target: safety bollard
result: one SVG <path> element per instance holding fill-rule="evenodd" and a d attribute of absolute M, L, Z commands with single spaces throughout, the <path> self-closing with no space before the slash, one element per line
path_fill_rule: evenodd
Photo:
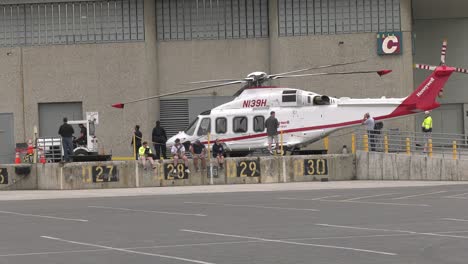
<path fill-rule="evenodd" d="M 406 138 L 406 153 L 407 155 L 411 155 L 411 150 L 410 139 L 408 138 Z"/>
<path fill-rule="evenodd" d="M 368 136 L 369 135 L 365 134 L 363 135 L 364 151 L 367 152 L 369 151 Z"/>
<path fill-rule="evenodd" d="M 428 139 L 428 156 L 431 157 L 432 157 L 433 152 L 433 148 L 432 139 Z"/>
<path fill-rule="evenodd" d="M 388 140 L 388 136 L 386 135 L 384 135 L 384 152 L 387 153 L 388 153 L 389 149 Z"/>
<path fill-rule="evenodd" d="M 457 158 L 457 146 L 456 141 L 453 141 L 453 159 L 456 160 Z"/>
<path fill-rule="evenodd" d="M 329 137 L 327 137 L 329 136 L 325 137 L 323 141 L 324 145 L 324 149 L 327 150 L 328 153 L 329 147 Z"/>
<path fill-rule="evenodd" d="M 352 137 L 352 141 L 351 148 L 352 154 L 355 154 L 356 152 L 356 136 L 353 132 Z"/>
<path fill-rule="evenodd" d="M 284 155 L 283 140 L 283 130 L 281 130 L 280 133 L 280 149 L 281 155 Z"/>

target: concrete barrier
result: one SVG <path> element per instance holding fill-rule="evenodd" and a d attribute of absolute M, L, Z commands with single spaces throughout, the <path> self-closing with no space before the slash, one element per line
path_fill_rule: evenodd
<path fill-rule="evenodd" d="M 356 155 L 357 169 L 357 178 L 360 180 L 405 180 L 454 181 L 468 181 L 468 160 L 454 160 L 450 158 L 433 158 L 423 155 L 390 154 L 358 152 Z M 382 176 L 379 172 L 382 167 Z"/>
<path fill-rule="evenodd" d="M 212 169 L 210 172 L 210 168 L 208 165 L 206 174 L 202 175 L 203 177 L 203 183 L 204 185 L 208 185 L 211 183 L 211 179 L 210 174 L 212 170 L 213 176 L 213 180 L 212 180 L 214 185 L 226 184 L 226 171 L 224 167 L 222 169 L 218 167 L 215 160 L 211 160 L 212 165 Z"/>
<path fill-rule="evenodd" d="M 135 162 L 111 161 L 113 162 L 82 162 L 59 164 L 61 163 L 38 164 L 38 188 L 41 189 L 67 190 L 78 189 L 122 188 L 136 187 L 135 170 Z"/>
<path fill-rule="evenodd" d="M 0 165 L 0 190 L 32 190 L 37 189 L 37 172 L 35 164 L 6 164 L 4 165 Z"/>
<path fill-rule="evenodd" d="M 389 154 L 359 151 L 356 155 L 316 155 L 275 157 L 277 156 L 257 157 L 227 158 L 224 171 L 214 167 L 213 172 L 213 184 L 275 183 L 282 182 L 327 181 L 350 180 L 427 180 L 436 181 L 440 180 L 451 181 L 468 180 L 468 160 L 457 160 L 438 158 L 431 158 L 423 155 Z M 161 163 L 155 163 L 155 169 L 143 170 L 143 166 L 135 161 L 89 162 L 60 164 L 56 163 L 22 165 L 0 165 L 0 190 L 29 190 L 34 189 L 53 190 L 147 187 L 170 186 L 206 185 L 210 184 L 210 172 L 209 167 L 196 173 L 191 160 L 189 164 L 190 173 L 185 173 L 185 164 L 179 163 L 176 167 L 177 173 L 173 175 L 168 173 L 175 168 L 170 159 Z"/>
<path fill-rule="evenodd" d="M 225 160 L 226 179 L 226 183 L 229 184 L 255 183 L 260 183 L 260 179 L 263 172 L 261 171 L 260 158 L 258 157 L 243 157 L 241 158 L 230 158 Z"/>
<path fill-rule="evenodd" d="M 295 182 L 314 181 L 353 180 L 356 176 L 356 168 L 354 155 L 308 155 L 306 156 L 294 156 L 284 157 L 287 165 L 288 179 Z"/>

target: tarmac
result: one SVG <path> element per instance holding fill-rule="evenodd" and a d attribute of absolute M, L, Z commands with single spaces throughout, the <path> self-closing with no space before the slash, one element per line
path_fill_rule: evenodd
<path fill-rule="evenodd" d="M 409 263 L 414 264 L 467 263 L 468 254 L 468 182 L 354 181 L 350 182 L 330 182 L 176 187 L 129 189 L 64 191 L 5 191 L 0 193 L 0 224 L 2 228 L 0 243 L 0 263 L 134 263 L 181 263 L 222 264 L 248 263 L 381 264 Z"/>

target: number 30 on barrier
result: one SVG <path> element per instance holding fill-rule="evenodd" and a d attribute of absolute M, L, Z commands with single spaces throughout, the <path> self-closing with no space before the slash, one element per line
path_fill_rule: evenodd
<path fill-rule="evenodd" d="M 298 160 L 294 161 L 294 172 L 296 176 L 309 176 L 324 175 L 328 175 L 328 160 L 326 159 L 306 159 L 302 160 Z"/>

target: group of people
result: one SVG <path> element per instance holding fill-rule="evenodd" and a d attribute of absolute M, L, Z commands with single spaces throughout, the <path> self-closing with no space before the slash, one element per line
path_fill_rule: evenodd
<path fill-rule="evenodd" d="M 154 170 L 155 166 L 154 160 L 166 159 L 167 159 L 166 152 L 166 145 L 167 137 L 166 132 L 158 120 L 152 132 L 152 139 L 156 155 L 154 155 L 147 141 L 142 142 L 142 134 L 139 125 L 135 126 L 134 137 L 131 142 L 132 146 L 135 142 L 135 148 L 138 149 L 137 157 L 142 163 L 145 170 L 147 169 L 146 162 L 148 161 L 152 166 Z M 189 150 L 192 155 L 194 164 L 195 170 L 199 171 L 199 161 L 200 159 L 202 171 L 206 166 L 207 148 L 199 139 L 190 144 Z M 186 168 L 184 172 L 189 173 L 188 164 L 188 158 L 186 154 L 187 151 L 185 147 L 180 141 L 180 139 L 176 139 L 174 144 L 171 148 L 171 154 L 173 159 L 174 169 L 180 160 L 183 160 Z M 223 170 L 225 150 L 219 139 L 216 139 L 212 149 L 213 157 L 216 158 L 218 166 Z M 174 173 L 178 172 L 175 168 Z"/>
<path fill-rule="evenodd" d="M 370 144 L 370 149 L 371 151 L 375 151 L 375 139 L 376 129 L 380 129 L 382 127 L 378 127 L 376 122 L 375 122 L 374 118 L 371 117 L 369 113 L 366 113 L 363 118 L 362 123 L 362 124 L 366 126 Z M 421 129 L 423 133 L 424 139 L 424 148 L 423 153 L 427 152 L 428 141 L 431 137 L 433 123 L 432 118 L 430 114 L 430 111 L 425 111 L 425 116 L 421 125 Z M 347 146 L 343 146 L 344 149 Z"/>

